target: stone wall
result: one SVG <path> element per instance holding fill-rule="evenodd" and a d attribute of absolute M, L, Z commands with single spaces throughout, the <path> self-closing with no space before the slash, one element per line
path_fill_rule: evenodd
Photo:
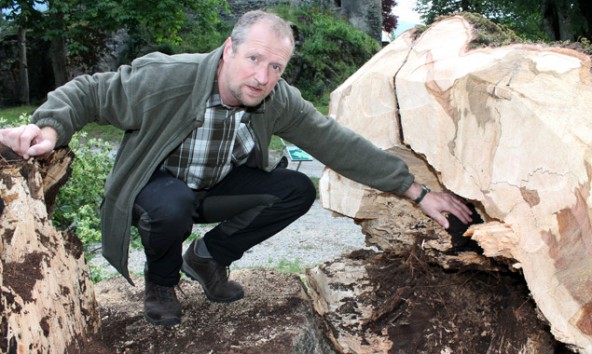
<path fill-rule="evenodd" d="M 348 20 L 351 25 L 366 33 L 380 42 L 382 30 L 382 19 L 381 0 L 368 0 L 366 1 L 352 0 L 259 0 L 229 0 L 228 3 L 232 13 L 231 17 L 236 18 L 248 11 L 258 9 L 263 9 L 283 4 L 289 4 L 295 7 L 314 4 L 329 8 L 344 18 Z"/>
<path fill-rule="evenodd" d="M 272 7 L 279 5 L 290 4 L 297 7 L 307 5 L 320 2 L 317 0 L 251 0 L 229 0 L 228 3 L 230 7 L 232 15 L 230 16 L 238 18 L 238 17 L 246 12 L 253 10 L 260 9 L 264 9 Z"/>
<path fill-rule="evenodd" d="M 381 42 L 382 26 L 382 9 L 380 0 L 370 0 L 366 1 L 350 0 L 343 0 L 341 1 L 334 1 L 334 3 L 340 3 L 341 7 L 335 4 L 334 8 L 339 14 L 348 19 L 351 25 L 366 33 L 378 41 Z"/>

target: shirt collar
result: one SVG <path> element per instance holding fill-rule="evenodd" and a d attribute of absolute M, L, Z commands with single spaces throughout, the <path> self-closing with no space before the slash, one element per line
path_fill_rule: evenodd
<path fill-rule="evenodd" d="M 238 110 L 242 109 L 242 108 L 227 106 L 229 105 L 224 104 L 220 95 L 218 86 L 218 82 L 217 77 L 214 81 L 211 93 L 206 105 L 208 109 L 209 108 L 220 107 L 229 110 L 237 109 Z"/>

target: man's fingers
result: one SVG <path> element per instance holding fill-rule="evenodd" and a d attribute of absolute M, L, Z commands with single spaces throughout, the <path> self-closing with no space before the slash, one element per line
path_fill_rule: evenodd
<path fill-rule="evenodd" d="M 45 139 L 40 142 L 35 144 L 28 149 L 26 153 L 27 157 L 24 158 L 28 158 L 28 156 L 36 156 L 43 155 L 52 151 L 53 149 L 53 145 L 49 140 Z"/>
<path fill-rule="evenodd" d="M 457 217 L 461 221 L 466 224 L 472 221 L 471 217 L 472 211 L 463 200 L 456 196 L 452 194 L 446 193 L 442 193 L 442 195 L 446 204 L 442 210 L 451 213 Z"/>
<path fill-rule="evenodd" d="M 32 143 L 36 136 L 37 135 L 35 131 L 28 126 L 24 126 L 22 130 L 18 139 L 18 144 L 19 152 L 23 154 L 23 157 L 29 149 Z"/>
<path fill-rule="evenodd" d="M 28 151 L 33 143 L 33 141 L 40 136 L 40 129 L 36 125 L 30 124 L 30 125 L 13 128 L 0 129 L 0 142 L 7 146 L 19 155 L 24 157 L 25 159 L 29 157 Z"/>
<path fill-rule="evenodd" d="M 446 217 L 442 214 L 439 213 L 434 215 L 434 220 L 440 224 L 440 225 L 446 229 L 448 229 L 450 225 L 449 226 L 449 222 Z"/>
<path fill-rule="evenodd" d="M 0 129 L 0 143 L 4 144 L 5 145 L 6 145 L 5 140 L 6 128 L 2 128 L 4 129 Z"/>
<path fill-rule="evenodd" d="M 443 209 L 445 211 L 451 213 L 456 216 L 459 220 L 465 224 L 469 223 L 471 220 L 470 216 L 471 212 L 468 208 L 465 209 L 463 204 L 458 201 L 454 200 L 449 203 L 449 204 L 447 208 Z"/>
<path fill-rule="evenodd" d="M 24 126 L 19 127 L 4 129 L 3 136 L 3 143 L 8 147 L 18 154 L 22 156 L 25 151 L 21 151 L 21 137 L 24 130 Z"/>
<path fill-rule="evenodd" d="M 446 212 L 450 213 L 457 217 L 460 221 L 466 224 L 470 223 L 472 220 L 471 216 L 472 212 L 463 200 L 449 193 L 437 192 L 430 192 L 420 205 L 426 214 L 431 217 L 437 222 L 445 228 L 449 228 L 449 223 L 444 214 Z"/>
<path fill-rule="evenodd" d="M 453 214 L 465 224 L 469 224 L 472 220 L 471 216 L 472 212 L 464 203 L 460 202 L 454 204 L 455 209 L 451 211 Z"/>

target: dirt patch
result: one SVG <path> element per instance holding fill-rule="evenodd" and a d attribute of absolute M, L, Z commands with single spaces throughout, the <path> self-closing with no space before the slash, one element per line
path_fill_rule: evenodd
<path fill-rule="evenodd" d="M 369 331 L 387 337 L 393 345 L 386 353 L 550 353 L 561 354 L 572 353 L 550 335 L 548 326 L 537 317 L 537 312 L 524 281 L 519 275 L 510 273 L 458 272 L 445 271 L 422 260 L 421 254 L 413 253 L 403 256 L 387 252 L 378 254 L 370 251 L 356 251 L 346 258 L 367 264 L 368 280 L 377 290 L 358 301 L 372 304 L 374 311 L 372 319 L 363 325 L 362 332 Z M 99 283 L 95 288 L 102 318 L 102 334 L 84 346 L 84 352 L 106 353 L 336 353 L 322 329 L 336 330 L 334 325 L 323 323 L 312 311 L 310 302 L 298 277 L 272 271 L 251 269 L 233 272 L 232 277 L 244 285 L 246 292 L 244 299 L 231 304 L 219 304 L 208 301 L 199 286 L 194 282 L 183 280 L 178 293 L 184 309 L 182 324 L 171 327 L 159 327 L 151 325 L 144 320 L 142 311 L 143 283 L 142 278 L 134 279 L 137 285 L 133 287 L 119 277 Z M 348 312 L 347 305 L 338 310 Z"/>
<path fill-rule="evenodd" d="M 245 288 L 245 298 L 230 304 L 221 304 L 208 301 L 197 283 L 187 280 L 182 280 L 178 294 L 184 312 L 181 324 L 173 327 L 160 327 L 149 324 L 143 319 L 143 279 L 133 279 L 137 286 L 133 287 L 119 277 L 99 283 L 96 287 L 97 300 L 100 306 L 102 321 L 102 333 L 85 345 L 84 352 L 100 353 L 304 353 L 331 353 L 332 351 L 319 330 L 320 326 L 313 314 L 301 282 L 297 276 L 293 275 L 261 270 L 240 270 L 232 273 L 231 277 L 240 282 Z"/>
<path fill-rule="evenodd" d="M 26 302 L 35 301 L 36 298 L 34 290 L 34 286 L 37 281 L 43 279 L 42 268 L 42 263 L 45 262 L 47 255 L 41 252 L 31 252 L 24 258 L 23 262 L 2 262 L 2 266 L 0 269 L 4 270 L 2 274 L 4 279 L 3 284 L 11 289 Z"/>
<path fill-rule="evenodd" d="M 551 336 L 548 326 L 537 317 L 537 311 L 524 280 L 519 274 L 470 271 L 446 271 L 438 266 L 431 265 L 424 261 L 420 248 L 402 256 L 387 252 L 377 255 L 366 252 L 354 252 L 350 257 L 355 259 L 366 258 L 369 265 L 366 269 L 372 283 L 378 284 L 372 300 L 380 316 L 366 326 L 375 333 L 387 333 L 393 345 L 389 353 L 521 353 L 527 352 L 546 353 L 572 353 Z"/>

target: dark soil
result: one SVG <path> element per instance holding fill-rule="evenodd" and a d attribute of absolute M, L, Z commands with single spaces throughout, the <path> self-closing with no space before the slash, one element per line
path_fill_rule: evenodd
<path fill-rule="evenodd" d="M 386 327 L 390 338 L 394 345 L 388 353 L 522 353 L 535 342 L 536 353 L 571 353 L 564 346 L 553 339 L 546 324 L 537 317 L 537 311 L 522 276 L 514 273 L 491 273 L 475 271 L 446 271 L 435 265 L 431 265 L 424 261 L 419 249 L 403 257 L 386 252 L 370 258 L 368 270 L 371 280 L 380 284 L 380 288 L 374 295 L 376 304 L 384 308 L 378 311 L 384 315 L 369 325 L 369 329 L 381 334 Z M 361 251 L 357 257 L 367 257 Z"/>
<path fill-rule="evenodd" d="M 143 279 L 135 279 L 137 286 L 133 287 L 119 277 L 97 284 L 96 291 L 102 318 L 102 332 L 85 345 L 80 352 L 89 353 L 218 353 L 222 354 L 237 353 L 251 354 L 262 353 L 332 353 L 330 348 L 320 333 L 320 327 L 303 290 L 301 281 L 294 275 L 261 270 L 240 270 L 230 275 L 245 287 L 246 295 L 244 299 L 228 304 L 214 303 L 207 300 L 198 283 L 183 279 L 177 292 L 183 307 L 184 313 L 181 324 L 170 327 L 160 327 L 149 324 L 143 317 Z"/>
<path fill-rule="evenodd" d="M 546 353 L 572 353 L 553 339 L 546 324 L 537 317 L 537 312 L 524 281 L 519 274 L 484 273 L 475 271 L 459 272 L 448 272 L 422 261 L 421 255 L 413 252 L 403 257 L 388 253 L 376 254 L 365 250 L 351 253 L 350 258 L 367 260 L 370 280 L 381 284 L 370 299 L 360 299 L 366 302 L 371 301 L 378 309 L 378 316 L 364 329 L 386 334 L 394 344 L 389 353 Z M 312 312 L 298 277 L 263 270 L 245 270 L 237 276 L 247 291 L 246 298 L 231 304 L 219 304 L 208 302 L 196 282 L 182 281 L 180 298 L 184 308 L 184 318 L 180 325 L 167 328 L 150 325 L 143 319 L 142 308 L 143 279 L 137 279 L 139 286 L 133 287 L 117 278 L 98 284 L 96 291 L 102 315 L 102 333 L 85 346 L 83 352 L 110 353 L 334 353 L 322 334 L 314 335 L 315 331 L 305 326 L 322 327 Z M 307 337 L 320 343 L 316 348 L 297 338 Z"/>

